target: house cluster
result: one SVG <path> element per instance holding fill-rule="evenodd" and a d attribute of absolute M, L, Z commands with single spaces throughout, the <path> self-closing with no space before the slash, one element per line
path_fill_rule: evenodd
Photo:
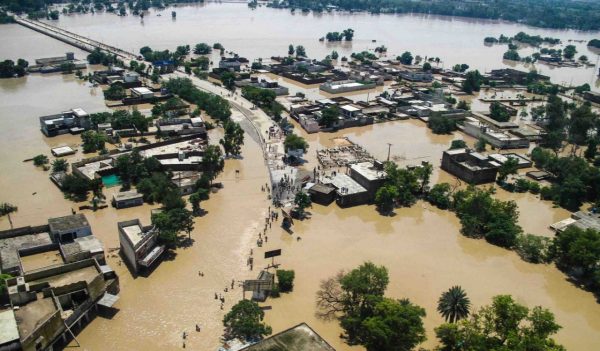
<path fill-rule="evenodd" d="M 510 157 L 518 160 L 518 169 L 532 167 L 532 162 L 524 156 L 515 153 L 501 154 L 494 154 L 486 155 L 467 149 L 452 149 L 443 152 L 441 168 L 445 171 L 455 176 L 468 184 L 482 184 L 494 182 L 496 179 L 498 171 L 501 165 L 508 161 Z"/>
<path fill-rule="evenodd" d="M 40 58 L 35 60 L 35 65 L 28 66 L 28 71 L 30 72 L 51 73 L 55 72 L 72 71 L 80 69 L 85 69 L 87 66 L 87 62 L 76 59 L 73 52 L 68 52 L 63 56 L 44 58 Z"/>
<path fill-rule="evenodd" d="M 591 229 L 596 231 L 600 231 L 600 213 L 597 213 L 589 211 L 578 211 L 571 214 L 571 217 L 560 221 L 551 225 L 550 228 L 559 233 L 571 226 L 577 227 L 584 230 Z"/>
<path fill-rule="evenodd" d="M 105 85 L 120 84 L 125 88 L 134 88 L 142 86 L 142 82 L 138 73 L 129 71 L 119 67 L 110 67 L 106 70 L 100 70 L 93 72 L 92 77 L 92 81 L 96 82 L 96 83 Z"/>
<path fill-rule="evenodd" d="M 66 345 L 69 339 L 97 314 L 111 308 L 118 298 L 119 280 L 115 273 L 106 263 L 102 244 L 94 235 L 84 214 L 75 214 L 67 216 L 49 219 L 47 224 L 17 228 L 0 232 L 0 273 L 12 275 L 5 281 L 8 303 L 0 312 L 0 348 L 7 350 L 48 350 Z M 61 262 L 54 261 L 49 265 L 39 263 L 48 261 L 39 256 L 50 257 L 60 257 Z"/>
<path fill-rule="evenodd" d="M 181 193 L 185 195 L 190 193 L 195 183 L 200 177 L 203 170 L 202 159 L 207 142 L 206 134 L 193 134 L 174 138 L 150 144 L 139 145 L 137 149 L 142 157 L 155 157 L 165 170 L 173 172 L 172 183 L 179 188 Z M 111 150 L 108 155 L 96 156 L 72 163 L 71 168 L 73 174 L 88 180 L 102 179 L 103 183 L 107 177 L 117 176 L 116 159 L 131 152 L 130 148 Z M 117 209 L 143 205 L 143 197 L 134 190 L 113 193 L 112 204 Z M 51 174 L 51 179 L 61 188 L 61 181 L 65 175 L 64 171 Z"/>
<path fill-rule="evenodd" d="M 344 97 L 335 97 L 311 102 L 299 97 L 290 97 L 287 103 L 283 104 L 293 118 L 309 133 L 313 133 L 326 130 L 347 128 L 394 120 L 399 120 L 411 118 L 417 118 L 427 122 L 431 115 L 443 116 L 458 121 L 465 119 L 469 112 L 461 109 L 454 108 L 444 100 L 441 90 L 431 92 L 426 88 L 399 88 L 388 91 L 369 101 L 354 101 Z M 322 110 L 335 105 L 339 111 L 338 119 L 326 126 L 322 121 Z"/>

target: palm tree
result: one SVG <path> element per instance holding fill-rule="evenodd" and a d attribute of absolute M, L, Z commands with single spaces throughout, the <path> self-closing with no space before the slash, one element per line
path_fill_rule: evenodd
<path fill-rule="evenodd" d="M 469 315 L 470 301 L 462 287 L 458 286 L 454 286 L 447 291 L 443 293 L 438 301 L 437 311 L 445 318 L 446 322 L 454 323 L 461 319 L 465 318 Z"/>
<path fill-rule="evenodd" d="M 15 206 L 9 203 L 1 203 L 0 206 L 0 217 L 7 215 L 12 230 L 13 224 L 11 219 L 10 214 L 14 212 L 17 212 L 18 210 L 17 206 Z"/>

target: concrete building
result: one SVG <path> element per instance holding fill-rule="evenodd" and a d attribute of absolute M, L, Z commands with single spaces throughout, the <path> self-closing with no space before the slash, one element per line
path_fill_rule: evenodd
<path fill-rule="evenodd" d="M 429 82 L 433 81 L 433 76 L 430 72 L 416 71 L 402 71 L 398 73 L 400 74 L 399 75 L 402 79 L 407 80 L 413 82 Z"/>
<path fill-rule="evenodd" d="M 120 192 L 113 194 L 112 204 L 115 208 L 119 209 L 124 208 L 139 206 L 143 205 L 144 200 L 143 199 L 143 195 L 134 190 L 129 190 L 131 191 L 126 191 Z"/>
<path fill-rule="evenodd" d="M 322 180 L 323 184 L 334 187 L 336 190 L 336 203 L 341 207 L 349 207 L 369 203 L 370 197 L 368 190 L 362 186 L 348 175 L 341 173 L 337 173 L 331 177 L 327 177 Z"/>
<path fill-rule="evenodd" d="M 202 172 L 188 171 L 178 171 L 173 173 L 173 177 L 172 175 L 171 181 L 179 190 L 182 195 L 189 195 L 193 193 L 196 187 L 195 185 L 202 175 Z"/>
<path fill-rule="evenodd" d="M 491 145 L 499 149 L 528 148 L 530 143 L 530 141 L 526 138 L 520 137 L 510 133 L 510 129 L 492 129 L 489 125 L 471 117 L 466 117 L 462 127 L 463 131 L 467 134 L 477 139 L 482 138 Z"/>
<path fill-rule="evenodd" d="M 10 329 L 5 340 L 14 339 L 14 324 L 16 324 L 19 337 L 17 350 L 52 350 L 56 347 L 65 346 L 71 334 L 70 329 L 76 327 L 80 329 L 94 317 L 99 307 L 111 308 L 116 301 L 119 289 L 118 278 L 115 273 L 110 267 L 98 264 L 93 258 L 81 261 L 54 266 L 38 270 L 13 278 L 7 279 L 7 290 L 13 313 L 2 314 L 2 324 Z"/>
<path fill-rule="evenodd" d="M 341 81 L 337 81 L 327 82 L 320 85 L 319 88 L 321 90 L 331 94 L 337 94 L 350 92 L 371 89 L 376 87 L 376 83 L 362 83 L 357 81 L 351 80 L 343 80 Z"/>
<path fill-rule="evenodd" d="M 349 166 L 349 173 L 350 177 L 364 188 L 366 189 L 369 195 L 369 200 L 372 201 L 375 197 L 377 191 L 385 182 L 387 175 L 383 168 L 383 164 L 378 161 L 373 162 L 365 162 L 353 164 Z"/>
<path fill-rule="evenodd" d="M 491 164 L 486 156 L 471 151 L 467 149 L 456 149 L 452 150 L 448 150 L 443 153 L 441 168 L 447 172 L 470 184 L 482 184 L 496 181 L 498 166 Z"/>
<path fill-rule="evenodd" d="M 226 69 L 232 71 L 240 71 L 241 69 L 242 62 L 236 58 L 225 58 L 223 56 L 219 62 L 219 68 L 224 69 Z"/>
<path fill-rule="evenodd" d="M 570 218 L 565 219 L 551 225 L 550 228 L 557 232 L 561 232 L 571 226 L 574 226 L 584 230 L 589 229 L 600 231 L 600 213 L 596 213 L 583 211 L 577 211 L 579 212 L 572 213 Z"/>
<path fill-rule="evenodd" d="M 73 134 L 77 134 L 92 127 L 88 112 L 80 108 L 75 108 L 58 114 L 39 117 L 41 131 L 46 136 L 51 137 L 62 134 L 70 133 Z"/>
<path fill-rule="evenodd" d="M 154 99 L 154 93 L 149 89 L 145 87 L 135 87 L 137 88 L 132 88 L 130 89 L 131 93 L 131 97 L 139 99 L 144 100 Z"/>
<path fill-rule="evenodd" d="M 84 260 L 92 258 L 96 260 L 100 264 L 106 264 L 105 261 L 104 248 L 101 241 L 92 235 L 74 239 L 72 242 L 62 243 L 59 244 L 59 249 L 65 263 L 70 263 Z"/>
<path fill-rule="evenodd" d="M 92 234 L 91 228 L 84 214 L 80 213 L 61 217 L 51 218 L 48 221 L 50 235 L 55 242 L 66 242 Z"/>
<path fill-rule="evenodd" d="M 165 251 L 165 247 L 158 245 L 158 231 L 152 226 L 143 226 L 138 219 L 119 222 L 118 225 L 120 246 L 120 251 L 124 259 L 134 273 L 138 273 L 143 269 L 149 268 L 161 255 Z"/>

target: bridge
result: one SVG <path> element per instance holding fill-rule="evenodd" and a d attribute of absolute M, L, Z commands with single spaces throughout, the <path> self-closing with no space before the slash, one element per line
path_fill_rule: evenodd
<path fill-rule="evenodd" d="M 132 60 L 136 59 L 138 55 L 121 49 L 71 32 L 66 30 L 40 21 L 27 19 L 20 16 L 14 16 L 15 22 L 23 26 L 48 36 L 85 51 L 91 52 L 98 48 L 106 52 L 117 56 L 126 61 Z"/>

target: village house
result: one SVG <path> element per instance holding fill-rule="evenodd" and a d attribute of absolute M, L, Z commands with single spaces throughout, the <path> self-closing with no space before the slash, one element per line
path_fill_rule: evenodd
<path fill-rule="evenodd" d="M 92 235 L 92 230 L 84 214 L 79 213 L 77 214 L 69 215 L 61 217 L 51 218 L 48 221 L 50 234 L 53 240 L 57 242 L 67 242 L 85 236 Z"/>

